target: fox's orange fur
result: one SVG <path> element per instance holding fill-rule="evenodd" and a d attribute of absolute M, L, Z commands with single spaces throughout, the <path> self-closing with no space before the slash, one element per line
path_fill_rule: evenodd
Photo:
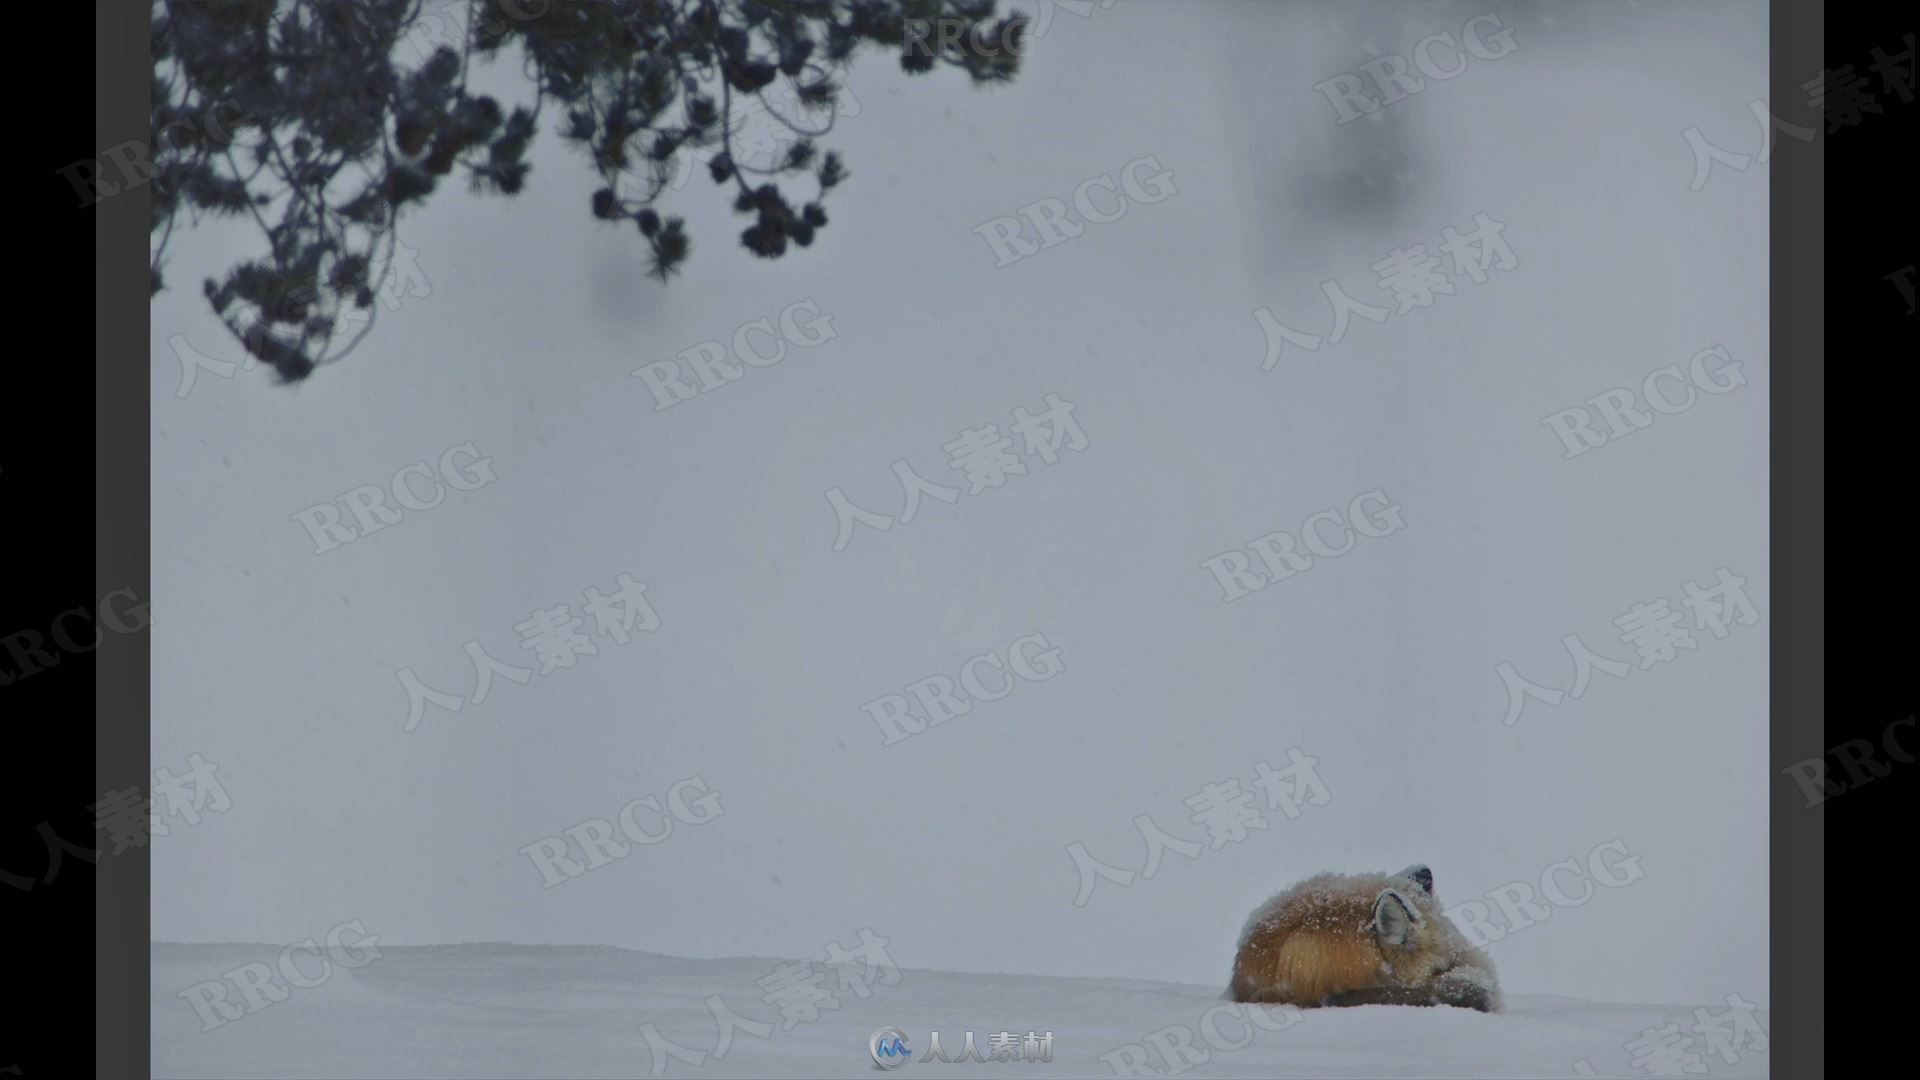
<path fill-rule="evenodd" d="M 1492 963 L 1466 940 L 1442 912 L 1432 890 L 1432 872 L 1417 864 L 1397 874 L 1317 875 L 1273 897 L 1252 914 L 1241 934 L 1230 986 L 1234 1001 L 1277 1003 L 1306 1007 L 1374 1004 L 1454 1005 L 1492 1012 L 1501 1006 Z"/>

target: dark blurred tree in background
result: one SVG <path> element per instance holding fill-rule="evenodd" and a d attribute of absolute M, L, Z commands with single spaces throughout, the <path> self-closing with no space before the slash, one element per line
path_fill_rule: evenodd
<path fill-rule="evenodd" d="M 864 46 L 892 50 L 909 75 L 953 65 L 979 84 L 1009 81 L 1017 72 L 1027 20 L 1019 13 L 995 16 L 995 0 L 284 0 L 275 2 L 152 0 L 152 288 L 161 290 L 166 243 L 178 223 L 209 215 L 252 217 L 264 235 L 264 252 L 203 285 L 211 306 L 248 351 L 291 382 L 346 354 L 372 329 L 373 301 L 393 257 L 399 215 L 433 196 L 457 170 L 475 192 L 515 196 L 529 185 L 528 148 L 548 116 L 605 181 L 585 209 L 600 220 L 633 222 L 637 241 L 650 245 L 653 274 L 665 281 L 691 251 L 682 218 L 661 216 L 654 207 L 690 154 L 750 221 L 739 240 L 756 257 L 778 258 L 828 224 L 822 200 L 848 173 L 839 155 L 816 146 L 841 107 L 845 66 Z M 765 163 L 735 157 L 736 105 L 750 96 L 791 135 Z M 470 64 L 495 59 L 520 60 L 533 100 L 509 106 L 467 89 Z M 437 47 L 403 57 L 402 41 L 417 41 L 424 19 L 454 28 Z M 363 328 L 347 338 L 340 317 L 351 307 L 369 312 Z M 787 188 L 810 180 L 798 206 Z M 778 109 L 768 93 L 798 106 Z"/>

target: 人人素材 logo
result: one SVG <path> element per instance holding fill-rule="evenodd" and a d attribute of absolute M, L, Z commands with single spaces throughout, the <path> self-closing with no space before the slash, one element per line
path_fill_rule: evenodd
<path fill-rule="evenodd" d="M 984 1046 L 974 1030 L 965 1030 L 958 1051 L 952 1050 L 954 1030 L 948 1029 L 948 1047 L 943 1050 L 940 1030 L 930 1030 L 925 1050 L 917 1054 L 922 1063 L 940 1062 L 950 1064 L 965 1062 L 1051 1062 L 1053 1058 L 1053 1032 L 1027 1032 L 1025 1036 L 1006 1030 L 984 1035 Z M 901 1067 L 916 1056 L 914 1051 L 906 1045 L 905 1032 L 896 1026 L 877 1030 L 870 1039 L 869 1049 L 874 1062 L 882 1069 L 891 1070 Z"/>

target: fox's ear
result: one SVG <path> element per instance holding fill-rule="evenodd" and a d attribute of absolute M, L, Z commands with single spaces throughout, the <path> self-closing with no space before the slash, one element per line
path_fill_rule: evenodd
<path fill-rule="evenodd" d="M 1408 898 L 1396 889 L 1389 888 L 1381 891 L 1376 898 L 1374 913 L 1374 925 L 1377 937 L 1383 942 L 1396 946 L 1405 944 L 1415 928 L 1422 926 L 1424 921 L 1418 910 Z"/>
<path fill-rule="evenodd" d="M 1429 895 L 1433 894 L 1434 883 L 1432 871 L 1424 864 L 1415 864 L 1402 871 L 1398 876 L 1412 880 L 1416 883 Z"/>

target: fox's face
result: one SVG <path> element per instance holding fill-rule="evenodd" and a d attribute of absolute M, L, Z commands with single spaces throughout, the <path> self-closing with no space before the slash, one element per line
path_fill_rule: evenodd
<path fill-rule="evenodd" d="M 1372 924 L 1376 941 L 1395 981 L 1404 986 L 1427 987 L 1456 975 L 1465 977 L 1467 968 L 1480 968 L 1485 962 L 1440 910 L 1435 894 L 1432 871 L 1423 864 L 1416 864 L 1389 876 L 1393 883 L 1376 894 Z"/>

